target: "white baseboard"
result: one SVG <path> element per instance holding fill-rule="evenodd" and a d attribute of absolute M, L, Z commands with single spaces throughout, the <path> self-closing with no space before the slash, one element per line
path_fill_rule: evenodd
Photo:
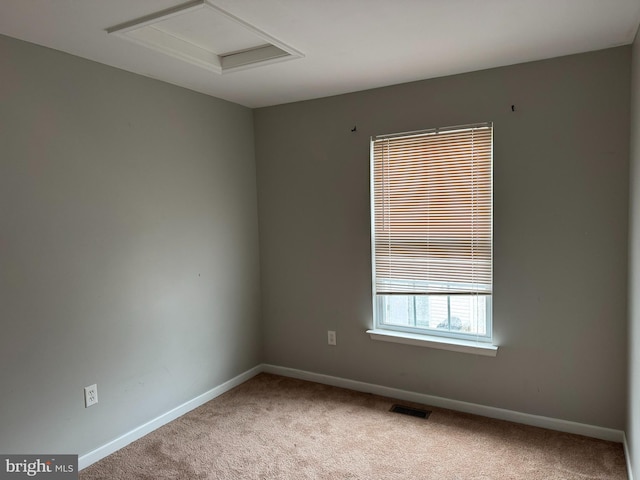
<path fill-rule="evenodd" d="M 233 388 L 241 384 L 263 371 L 261 364 L 251 369 L 196 397 L 144 424 L 134 429 L 98 448 L 78 458 L 78 468 L 81 470 L 124 447 L 132 442 L 141 438 L 149 433 L 213 399 Z"/>
<path fill-rule="evenodd" d="M 623 431 L 523 413 L 424 394 L 353 380 L 268 364 L 261 364 L 196 397 L 92 451 L 79 457 L 79 470 L 83 469 L 188 412 L 230 390 L 262 372 L 270 373 L 378 395 L 443 408 L 544 428 L 622 443 L 624 447 L 629 479 L 633 480 L 626 437 Z"/>
<path fill-rule="evenodd" d="M 631 464 L 631 459 L 630 452 L 627 440 L 626 433 L 623 432 L 623 444 L 626 462 L 628 478 L 628 480 L 633 480 L 633 474 Z"/>
<path fill-rule="evenodd" d="M 455 400 L 362 382 L 289 368 L 266 364 L 262 366 L 264 372 L 340 387 L 423 404 L 448 409 L 544 428 L 616 442 L 624 443 L 624 431 L 524 413 Z"/>

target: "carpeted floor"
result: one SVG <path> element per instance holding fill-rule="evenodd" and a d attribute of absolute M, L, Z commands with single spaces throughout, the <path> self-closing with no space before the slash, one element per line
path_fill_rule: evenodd
<path fill-rule="evenodd" d="M 500 480 L 601 479 L 614 480 L 627 478 L 623 448 L 620 444 L 434 408 L 430 418 L 424 419 L 388 412 L 393 403 L 418 406 L 377 396 L 263 373 L 80 472 L 80 480 L 107 479 L 335 479 L 455 479 L 466 480 L 483 479 Z"/>

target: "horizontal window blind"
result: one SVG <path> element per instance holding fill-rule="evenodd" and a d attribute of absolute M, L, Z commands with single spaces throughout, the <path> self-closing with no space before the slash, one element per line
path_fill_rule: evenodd
<path fill-rule="evenodd" d="M 372 138 L 372 145 L 374 265 L 376 294 L 491 294 L 492 284 L 492 124 L 477 125 Z"/>

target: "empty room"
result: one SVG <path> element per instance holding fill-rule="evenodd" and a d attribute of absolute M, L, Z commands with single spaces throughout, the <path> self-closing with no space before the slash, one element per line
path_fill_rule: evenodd
<path fill-rule="evenodd" d="M 640 479 L 640 128 L 640 0 L 81 0 L 0 0 L 0 479 L 294 479 L 305 478 L 420 479 Z"/>

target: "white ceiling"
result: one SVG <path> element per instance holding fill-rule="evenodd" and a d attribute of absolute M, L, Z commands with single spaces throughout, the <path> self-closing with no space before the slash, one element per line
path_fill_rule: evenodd
<path fill-rule="evenodd" d="M 303 53 L 304 58 L 221 75 L 107 33 L 106 29 L 186 2 L 182 0 L 0 0 L 0 33 L 181 86 L 250 107 L 260 107 L 344 93 L 418 80 L 624 45 L 632 42 L 640 20 L 640 0 L 208 0 L 213 4 Z"/>

